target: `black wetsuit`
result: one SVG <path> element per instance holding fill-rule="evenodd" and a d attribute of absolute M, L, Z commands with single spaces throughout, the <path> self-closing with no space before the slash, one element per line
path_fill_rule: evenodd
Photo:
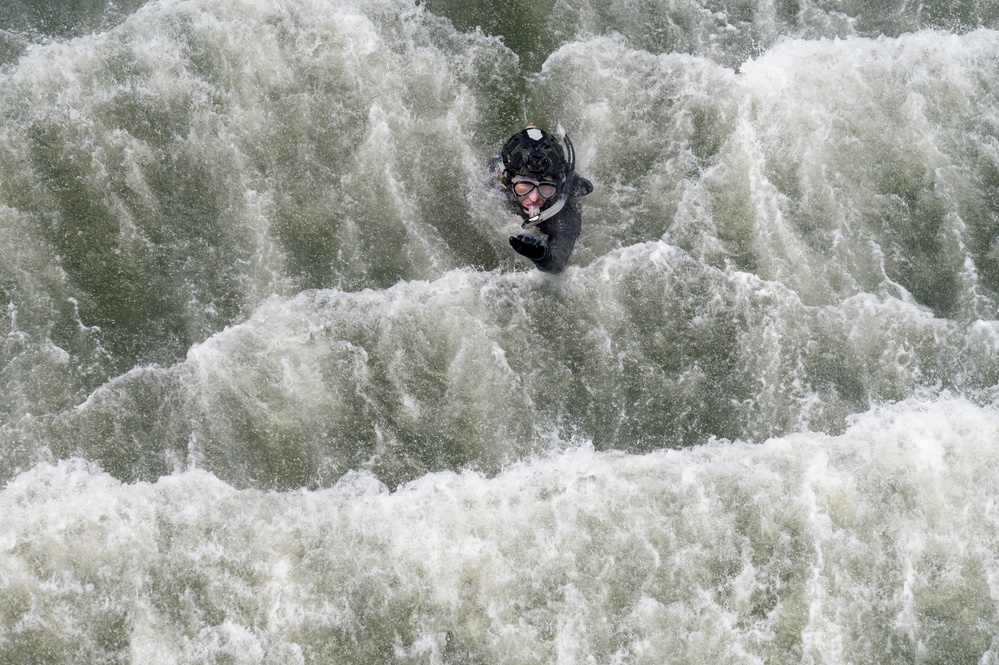
<path fill-rule="evenodd" d="M 562 209 L 554 216 L 540 223 L 535 227 L 546 236 L 547 242 L 534 235 L 525 233 L 510 237 L 509 241 L 514 250 L 533 261 L 537 268 L 543 272 L 555 274 L 562 272 L 566 267 L 581 229 L 582 222 L 579 198 L 588 194 L 594 189 L 592 183 L 574 172 L 570 172 L 566 185 L 567 199 Z M 516 209 L 526 221 L 528 217 L 511 191 L 510 195 Z"/>

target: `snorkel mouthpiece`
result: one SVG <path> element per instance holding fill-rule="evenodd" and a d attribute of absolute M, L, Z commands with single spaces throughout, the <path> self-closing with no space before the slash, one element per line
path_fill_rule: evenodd
<path fill-rule="evenodd" d="M 567 198 L 564 193 L 555 203 L 542 212 L 534 212 L 538 210 L 536 206 L 530 206 L 529 215 L 528 219 L 523 222 L 522 228 L 531 228 L 558 214 L 565 205 Z"/>

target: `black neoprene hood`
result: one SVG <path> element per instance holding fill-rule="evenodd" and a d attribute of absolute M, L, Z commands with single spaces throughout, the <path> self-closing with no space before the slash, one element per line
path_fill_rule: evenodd
<path fill-rule="evenodd" d="M 559 182 L 565 174 L 567 164 L 562 147 L 554 136 L 536 127 L 529 127 L 511 137 L 502 149 L 501 156 L 505 169 L 510 176 L 517 175 L 539 179 L 546 179 Z"/>

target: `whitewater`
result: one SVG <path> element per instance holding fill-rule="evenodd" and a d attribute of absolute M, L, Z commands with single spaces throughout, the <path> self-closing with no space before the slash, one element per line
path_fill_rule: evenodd
<path fill-rule="evenodd" d="M 95 0 L 70 9 L 55 0 L 5 2 L 0 17 L 0 663 L 561 664 L 999 664 L 999 4 L 861 0 L 425 0 Z M 572 136 L 579 169 L 596 187 L 582 202 L 584 228 L 566 272 L 545 276 L 509 249 L 520 223 L 487 167 L 507 138 L 530 122 Z"/>

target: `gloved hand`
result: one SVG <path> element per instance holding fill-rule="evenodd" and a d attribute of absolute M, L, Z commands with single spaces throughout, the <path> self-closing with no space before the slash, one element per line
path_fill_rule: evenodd
<path fill-rule="evenodd" d="M 533 261 L 537 261 L 541 260 L 546 256 L 548 249 L 545 243 L 539 238 L 535 236 L 526 234 L 520 234 L 515 237 L 511 236 L 509 239 L 510 244 L 515 251 Z"/>

